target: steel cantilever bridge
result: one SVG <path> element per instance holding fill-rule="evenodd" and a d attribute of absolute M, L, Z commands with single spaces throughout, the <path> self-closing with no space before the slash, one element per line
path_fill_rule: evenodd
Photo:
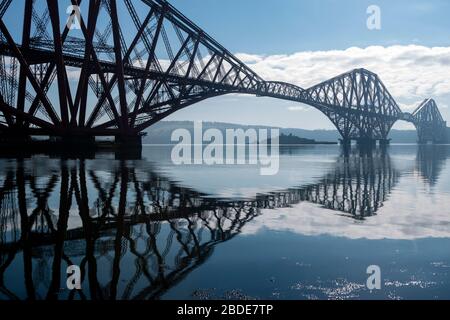
<path fill-rule="evenodd" d="M 370 143 L 375 141 L 388 142 L 388 133 L 396 121 L 403 120 L 413 123 L 417 128 L 420 142 L 444 142 L 446 137 L 446 125 L 434 100 L 427 99 L 412 113 L 403 113 L 377 75 L 364 69 L 357 69 L 306 89 L 287 83 L 265 81 L 216 41 L 167 2 L 162 0 L 65 0 L 26 0 L 22 1 L 0 0 L 0 125 L 1 139 L 8 141 L 42 135 L 77 141 L 94 141 L 96 136 L 114 136 L 119 143 L 140 143 L 141 131 L 179 110 L 206 99 L 230 93 L 243 93 L 289 100 L 310 105 L 324 113 L 338 129 L 345 144 L 353 140 Z M 63 20 L 60 12 L 70 8 Z M 68 16 L 73 25 L 65 23 Z"/>

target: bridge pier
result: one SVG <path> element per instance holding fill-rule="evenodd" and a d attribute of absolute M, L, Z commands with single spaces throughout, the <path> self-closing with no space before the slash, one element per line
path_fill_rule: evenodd
<path fill-rule="evenodd" d="M 61 144 L 64 148 L 81 147 L 85 148 L 88 147 L 94 147 L 96 142 L 95 140 L 95 136 L 77 136 L 67 135 L 69 136 L 55 137 L 50 137 L 49 141 L 52 143 Z"/>
<path fill-rule="evenodd" d="M 448 141 L 444 139 L 440 139 L 430 138 L 429 139 L 425 138 L 419 138 L 417 142 L 419 144 L 425 145 L 426 144 L 431 144 L 435 145 L 436 144 L 444 144 L 448 143 Z"/>
<path fill-rule="evenodd" d="M 342 146 L 347 147 L 351 146 L 351 139 L 347 138 L 341 138 L 343 139 L 339 139 L 339 144 Z"/>
<path fill-rule="evenodd" d="M 94 153 L 99 150 L 108 150 L 113 151 L 119 154 L 119 158 L 126 158 L 130 156 L 139 160 L 142 149 L 142 134 L 124 135 L 116 135 L 114 141 L 97 141 L 95 135 L 76 134 L 53 135 L 42 132 L 28 132 L 19 128 L 12 128 L 7 130 L 0 130 L 0 153 L 19 154 L 31 152 L 42 152 L 51 154 L 60 152 L 70 154 L 78 154 L 82 155 Z"/>
<path fill-rule="evenodd" d="M 423 145 L 431 144 L 435 144 L 437 143 L 434 139 L 430 138 L 431 139 L 423 138 L 419 138 L 417 142 L 418 144 Z"/>
<path fill-rule="evenodd" d="M 141 149 L 142 147 L 142 139 L 143 135 L 142 134 L 138 134 L 136 135 L 119 135 L 115 136 L 115 145 L 118 147 L 126 149 Z"/>
<path fill-rule="evenodd" d="M 114 144 L 116 150 L 115 159 L 142 159 L 142 140 L 143 134 L 138 135 L 124 135 L 116 136 Z"/>
<path fill-rule="evenodd" d="M 356 139 L 357 141 L 357 145 L 361 147 L 368 148 L 370 148 L 376 146 L 376 139 L 364 137 Z"/>
<path fill-rule="evenodd" d="M 0 143 L 2 146 L 19 148 L 24 145 L 29 143 L 31 141 L 31 137 L 27 134 L 22 131 L 24 130 L 16 129 L 9 129 L 11 130 L 4 131 L 0 131 Z"/>
<path fill-rule="evenodd" d="M 391 139 L 376 139 L 364 137 L 362 138 L 353 139 L 356 140 L 358 146 L 363 147 L 374 147 L 377 145 L 377 141 L 380 146 L 386 146 L 390 144 Z M 352 139 L 348 138 L 343 138 L 338 140 L 341 146 L 349 147 L 351 144 Z"/>

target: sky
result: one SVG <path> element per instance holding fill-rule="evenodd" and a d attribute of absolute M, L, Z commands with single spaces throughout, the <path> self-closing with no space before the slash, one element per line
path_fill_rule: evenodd
<path fill-rule="evenodd" d="M 313 1 L 285 0 L 272 1 L 262 0 L 170 0 L 172 4 L 266 80 L 290 82 L 305 88 L 355 68 L 366 68 L 378 74 L 400 106 L 405 111 L 412 111 L 424 98 L 435 98 L 445 119 L 450 119 L 450 20 L 448 16 L 450 9 L 450 1 L 440 0 L 423 1 L 413 0 L 380 1 L 372 0 L 317 0 Z M 319 111 L 304 105 L 272 99 L 240 95 L 229 95 L 205 101 L 174 114 L 168 120 L 197 120 L 269 125 L 310 129 L 333 129 L 333 125 Z M 371 30 L 367 29 L 367 8 L 371 5 L 378 5 L 381 15 L 381 30 Z M 412 126 L 400 121 L 395 127 L 399 129 L 408 129 Z"/>

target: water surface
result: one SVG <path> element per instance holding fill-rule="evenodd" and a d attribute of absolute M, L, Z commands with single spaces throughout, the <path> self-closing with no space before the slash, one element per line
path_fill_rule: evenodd
<path fill-rule="evenodd" d="M 141 160 L 123 160 L 110 153 L 97 154 L 89 159 L 74 159 L 36 155 L 26 158 L 0 159 L 0 299 L 240 299 L 450 299 L 450 146 L 392 145 L 389 149 L 364 153 L 354 150 L 347 155 L 337 146 L 308 146 L 282 149 L 279 174 L 272 176 L 261 176 L 258 166 L 173 166 L 170 160 L 170 147 L 144 147 Z M 66 267 L 79 264 L 83 274 L 82 291 L 70 292 L 66 287 Z M 366 286 L 368 265 L 377 265 L 381 268 L 382 290 L 369 290 Z"/>

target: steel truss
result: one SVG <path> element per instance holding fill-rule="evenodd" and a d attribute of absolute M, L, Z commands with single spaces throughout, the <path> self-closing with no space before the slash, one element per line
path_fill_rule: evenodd
<path fill-rule="evenodd" d="M 437 143 L 443 143 L 447 142 L 447 125 L 442 116 L 437 106 L 436 102 L 432 99 L 426 99 L 415 110 L 412 115 L 412 122 L 416 127 L 418 132 L 419 142 L 424 143 L 430 142 Z"/>
<path fill-rule="evenodd" d="M 137 136 L 150 126 L 179 110 L 206 99 L 230 93 L 245 93 L 305 103 L 318 109 L 328 117 L 340 132 L 344 140 L 386 140 L 390 129 L 397 120 L 406 118 L 377 75 L 364 69 L 357 69 L 306 89 L 287 83 L 265 81 L 215 40 L 167 2 L 163 0 L 83 0 L 28 0 L 22 1 L 0 0 L 0 129 L 5 140 L 15 136 L 45 135 L 64 137 Z M 441 132 L 436 132 L 427 117 L 415 117 L 414 122 L 418 128 L 420 140 L 431 136 L 433 141 L 440 141 Z M 81 8 L 81 17 L 74 9 L 70 17 L 79 21 L 80 30 L 71 30 L 58 13 L 70 5 Z M 22 30 L 18 33 L 14 16 L 23 11 Z M 435 108 L 433 116 L 440 117 L 439 109 Z"/>

